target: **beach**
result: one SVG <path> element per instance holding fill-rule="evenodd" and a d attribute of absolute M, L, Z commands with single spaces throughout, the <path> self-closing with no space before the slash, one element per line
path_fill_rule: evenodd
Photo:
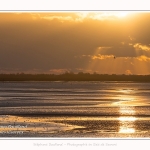
<path fill-rule="evenodd" d="M 70 138 L 75 137 L 98 138 L 145 138 L 150 137 L 150 103 L 149 99 L 150 83 L 122 82 L 99 82 L 95 81 L 85 82 L 79 82 L 75 81 L 65 82 L 0 82 L 0 93 L 0 137 L 66 137 Z"/>

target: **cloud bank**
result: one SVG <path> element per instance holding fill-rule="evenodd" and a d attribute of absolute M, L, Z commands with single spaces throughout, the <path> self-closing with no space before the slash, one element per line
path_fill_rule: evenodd
<path fill-rule="evenodd" d="M 129 15 L 123 18 L 112 15 L 107 15 L 102 12 L 96 14 L 92 13 L 82 13 L 77 13 L 4 13 L 0 13 L 0 68 L 1 72 L 5 71 L 9 72 L 13 71 L 20 72 L 40 72 L 49 72 L 49 70 L 56 72 L 61 72 L 65 70 L 75 71 L 79 68 L 84 71 L 90 68 L 86 68 L 92 64 L 92 61 L 98 61 L 99 64 L 103 62 L 103 66 L 107 66 L 107 61 L 114 57 L 119 58 L 123 61 L 127 58 L 136 58 L 139 62 L 143 61 L 148 63 L 150 56 L 150 19 L 150 13 L 140 13 Z M 108 67 L 106 67 L 106 73 L 110 73 Z M 134 72 L 133 68 L 129 68 L 131 72 Z M 89 69 L 91 70 L 95 71 L 93 67 Z"/>

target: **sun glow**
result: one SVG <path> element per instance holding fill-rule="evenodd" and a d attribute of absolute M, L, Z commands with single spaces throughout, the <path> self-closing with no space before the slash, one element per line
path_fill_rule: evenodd
<path fill-rule="evenodd" d="M 120 123 L 119 133 L 124 133 L 128 134 L 131 133 L 135 133 L 136 131 L 134 125 L 135 127 L 134 122 L 138 119 L 134 117 L 120 117 L 117 119 L 121 122 Z"/>
<path fill-rule="evenodd" d="M 135 125 L 135 121 L 138 119 L 132 115 L 135 115 L 136 113 L 136 112 L 134 108 L 135 107 L 120 107 L 120 111 L 119 109 L 121 117 L 118 117 L 119 122 L 120 126 L 119 129 L 119 133 L 123 133 L 128 134 L 135 133 L 136 131 Z M 126 116 L 127 115 L 129 116 Z"/>
<path fill-rule="evenodd" d="M 83 19 L 89 18 L 97 20 L 103 20 L 108 19 L 121 18 L 125 17 L 130 13 L 132 12 L 124 11 L 114 11 L 100 12 L 88 12 L 84 11 L 86 12 L 81 12 L 77 13 L 78 16 Z"/>
<path fill-rule="evenodd" d="M 135 117 L 119 117 L 118 120 L 121 121 L 134 121 L 138 119 Z"/>
<path fill-rule="evenodd" d="M 125 17 L 130 13 L 126 11 L 121 11 L 119 12 L 115 12 L 111 14 L 118 17 Z"/>

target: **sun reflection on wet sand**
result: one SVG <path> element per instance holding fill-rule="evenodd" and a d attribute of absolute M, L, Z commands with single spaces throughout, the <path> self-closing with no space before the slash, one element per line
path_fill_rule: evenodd
<path fill-rule="evenodd" d="M 121 115 L 135 115 L 136 112 L 133 106 L 132 107 L 128 106 L 121 106 L 119 109 L 120 116 Z"/>
<path fill-rule="evenodd" d="M 135 125 L 135 120 L 136 122 L 137 118 L 132 116 L 131 115 L 135 115 L 136 113 L 135 109 L 133 108 L 135 107 L 120 107 L 120 110 L 119 110 L 121 117 L 118 118 L 119 122 L 119 133 L 123 133 L 128 134 L 134 133 L 136 132 Z M 123 116 L 124 115 L 129 115 L 131 116 Z"/>
<path fill-rule="evenodd" d="M 130 89 L 127 88 L 123 89 L 119 89 L 116 91 L 120 94 L 115 95 L 115 97 L 113 97 L 119 101 L 117 101 L 112 103 L 112 105 L 118 106 L 120 107 L 121 105 L 122 109 L 122 110 L 119 111 L 125 111 L 126 109 L 126 107 L 131 106 L 131 107 L 134 106 L 139 106 L 139 103 L 141 106 L 141 100 L 140 102 L 141 97 L 140 97 L 136 95 L 135 96 L 136 90 L 134 89 Z M 132 112 L 132 110 L 129 110 L 129 107 L 128 109 L 131 114 Z"/>
<path fill-rule="evenodd" d="M 128 121 L 132 121 L 130 122 L 137 120 L 137 118 L 135 117 L 119 117 L 118 120 L 122 122 Z"/>
<path fill-rule="evenodd" d="M 133 128 L 121 127 L 120 126 L 119 133 L 135 133 L 135 129 Z"/>
<path fill-rule="evenodd" d="M 118 131 L 119 133 L 128 134 L 136 133 L 135 122 L 137 119 L 138 118 L 134 117 L 136 113 L 134 105 L 135 105 L 135 97 L 134 97 L 131 95 L 133 91 L 131 90 L 125 89 L 127 90 L 121 90 L 119 91 L 123 94 L 121 95 L 120 96 L 120 101 L 115 103 L 115 105 L 119 105 L 119 111 L 120 117 L 118 118 L 119 122 L 119 131 Z"/>

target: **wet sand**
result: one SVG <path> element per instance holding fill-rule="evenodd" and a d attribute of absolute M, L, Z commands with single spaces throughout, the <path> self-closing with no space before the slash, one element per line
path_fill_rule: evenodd
<path fill-rule="evenodd" d="M 149 101 L 150 93 L 150 83 L 127 83 L 113 82 L 109 83 L 101 82 L 9 82 L 7 83 L 0 83 L 0 137 L 66 137 L 70 138 L 72 137 L 115 138 L 144 138 L 150 137 L 150 99 Z"/>
<path fill-rule="evenodd" d="M 133 117 L 132 116 L 126 117 L 128 116 L 120 117 L 112 117 L 108 116 L 102 117 L 92 116 L 94 117 L 80 116 L 60 116 L 62 117 L 54 116 L 17 116 L 5 115 L 1 115 L 0 118 L 1 125 L 0 126 L 0 136 L 3 137 L 66 137 L 71 138 L 75 137 L 100 138 L 100 137 L 107 138 L 139 138 L 150 137 L 150 117 Z"/>

